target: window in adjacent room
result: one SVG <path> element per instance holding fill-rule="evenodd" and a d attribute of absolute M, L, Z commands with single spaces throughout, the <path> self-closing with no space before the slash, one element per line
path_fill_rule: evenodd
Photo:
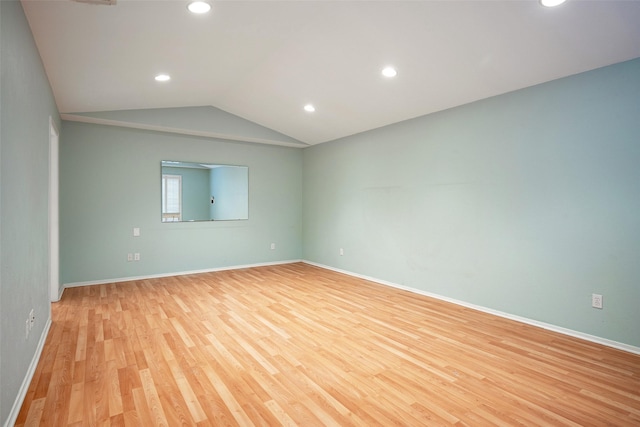
<path fill-rule="evenodd" d="M 182 199 L 181 195 L 182 191 L 182 177 L 179 175 L 166 175 L 162 174 L 162 222 L 179 222 L 182 218 Z"/>

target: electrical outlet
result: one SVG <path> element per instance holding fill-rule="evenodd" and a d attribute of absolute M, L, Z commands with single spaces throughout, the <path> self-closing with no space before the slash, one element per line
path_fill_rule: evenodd
<path fill-rule="evenodd" d="M 271 250 L 275 250 L 276 246 L 276 245 L 275 243 L 271 243 L 271 247 L 270 245 Z"/>
<path fill-rule="evenodd" d="M 31 309 L 29 316 L 29 329 L 30 331 L 33 327 L 35 323 L 35 318 L 34 309 Z"/>
<path fill-rule="evenodd" d="M 140 229 L 139 227 L 135 227 L 134 229 L 133 227 L 133 236 L 135 237 L 139 237 L 140 235 Z"/>
<path fill-rule="evenodd" d="M 134 253 L 134 261 L 140 261 L 140 253 Z"/>
<path fill-rule="evenodd" d="M 341 248 L 339 250 L 339 255 L 342 256 L 344 255 L 344 250 L 345 249 Z"/>
<path fill-rule="evenodd" d="M 595 308 L 602 309 L 603 307 L 603 296 L 599 294 L 592 294 L 592 307 Z"/>

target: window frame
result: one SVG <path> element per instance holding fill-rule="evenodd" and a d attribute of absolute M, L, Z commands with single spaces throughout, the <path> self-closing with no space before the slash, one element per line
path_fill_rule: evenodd
<path fill-rule="evenodd" d="M 173 174 L 162 174 L 161 202 L 162 216 L 162 222 L 182 222 L 182 176 Z M 169 211 L 169 202 L 173 202 L 173 200 L 169 200 L 167 192 L 168 184 L 169 181 L 177 181 L 177 201 L 176 199 L 178 209 L 177 212 L 173 211 Z"/>

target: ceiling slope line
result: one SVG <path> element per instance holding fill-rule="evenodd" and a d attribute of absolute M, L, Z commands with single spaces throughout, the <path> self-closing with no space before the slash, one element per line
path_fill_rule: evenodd
<path fill-rule="evenodd" d="M 62 120 L 92 124 L 147 130 L 160 132 L 202 137 L 242 142 L 255 143 L 300 148 L 304 148 L 311 145 L 304 143 L 293 143 L 269 139 L 249 137 L 243 137 L 234 135 L 189 129 L 163 126 L 143 123 L 137 123 L 118 120 L 98 118 L 80 115 L 62 113 L 60 116 Z"/>

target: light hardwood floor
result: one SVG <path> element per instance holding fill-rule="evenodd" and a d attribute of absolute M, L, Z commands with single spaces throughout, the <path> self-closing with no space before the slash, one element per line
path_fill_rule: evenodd
<path fill-rule="evenodd" d="M 67 289 L 61 301 L 53 305 L 53 322 L 43 353 L 16 425 L 76 426 L 283 425 L 317 426 L 520 425 L 640 426 L 640 357 L 451 304 L 300 263 Z"/>

